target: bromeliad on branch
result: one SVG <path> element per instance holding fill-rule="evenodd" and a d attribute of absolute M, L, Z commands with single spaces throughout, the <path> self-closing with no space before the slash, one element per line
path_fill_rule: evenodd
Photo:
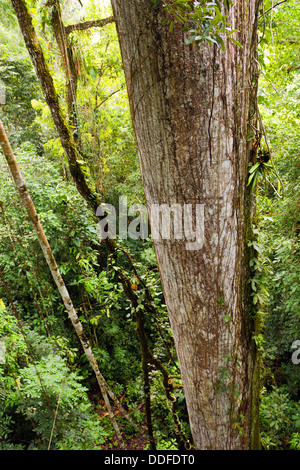
<path fill-rule="evenodd" d="M 225 50 L 224 38 L 227 37 L 235 44 L 240 46 L 240 43 L 230 36 L 238 30 L 232 29 L 231 24 L 227 22 L 228 15 L 224 14 L 229 10 L 231 4 L 231 0 L 223 0 L 220 2 L 216 0 L 208 2 L 205 0 L 198 1 L 190 0 L 171 0 L 167 1 L 157 0 L 150 0 L 151 4 L 151 9 L 155 9 L 159 7 L 163 8 L 167 14 L 167 18 L 164 20 L 163 24 L 169 25 L 169 31 L 172 32 L 176 22 L 183 24 L 183 30 L 187 32 L 188 36 L 186 40 L 187 44 L 207 42 L 211 44 L 215 44 Z"/>

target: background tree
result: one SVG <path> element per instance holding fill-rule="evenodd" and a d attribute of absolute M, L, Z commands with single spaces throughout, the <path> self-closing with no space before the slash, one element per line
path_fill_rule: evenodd
<path fill-rule="evenodd" d="M 300 365 L 292 361 L 292 356 L 297 348 L 293 348 L 294 342 L 298 341 L 300 328 L 299 308 L 300 304 L 299 287 L 299 153 L 298 145 L 299 137 L 299 59 L 297 52 L 299 45 L 299 25 L 300 5 L 298 0 L 284 3 L 264 16 L 260 16 L 260 65 L 261 69 L 258 101 L 277 169 L 283 180 L 284 186 L 284 197 L 279 198 L 268 183 L 261 183 L 257 194 L 259 221 L 260 262 L 264 272 L 263 282 L 258 284 L 258 293 L 263 299 L 263 303 L 260 307 L 264 315 L 263 344 L 263 384 L 261 409 L 262 441 L 266 449 L 299 449 L 300 425 L 299 399 L 300 383 Z M 270 180 L 277 189 L 278 183 L 274 177 Z M 265 11 L 272 6 L 267 3 Z"/>

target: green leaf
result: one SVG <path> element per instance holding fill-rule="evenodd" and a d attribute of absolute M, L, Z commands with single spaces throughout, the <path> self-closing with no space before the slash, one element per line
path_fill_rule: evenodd
<path fill-rule="evenodd" d="M 221 36 L 217 34 L 215 34 L 215 38 L 218 44 L 221 48 L 223 50 L 225 50 L 225 45 L 223 40 Z"/>
<path fill-rule="evenodd" d="M 208 41 L 217 45 L 218 46 L 219 46 L 218 42 L 214 39 L 213 38 L 208 36 L 208 37 L 203 38 Z"/>
<path fill-rule="evenodd" d="M 241 43 L 240 43 L 236 40 L 230 37 L 229 36 L 229 40 L 236 45 L 240 47 L 242 47 Z"/>
<path fill-rule="evenodd" d="M 161 0 L 151 0 L 151 8 L 152 10 L 159 6 L 161 2 Z"/>
<path fill-rule="evenodd" d="M 189 37 L 186 41 L 187 46 L 189 44 L 190 44 L 196 40 L 194 39 L 198 36 L 195 35 L 193 35 Z"/>
<path fill-rule="evenodd" d="M 258 162 L 252 166 L 249 171 L 249 174 L 253 173 L 260 165 L 260 163 Z"/>
<path fill-rule="evenodd" d="M 247 186 L 250 186 L 250 192 L 252 193 L 256 185 L 257 180 L 259 175 L 259 173 L 258 171 L 254 173 L 250 176 Z"/>

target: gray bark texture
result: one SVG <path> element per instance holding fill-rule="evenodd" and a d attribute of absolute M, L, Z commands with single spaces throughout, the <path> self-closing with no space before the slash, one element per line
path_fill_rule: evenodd
<path fill-rule="evenodd" d="M 150 0 L 111 0 L 121 49 L 147 205 L 150 217 L 153 204 L 181 204 L 204 204 L 204 244 L 199 250 L 187 250 L 185 239 L 154 240 L 156 254 L 182 375 L 195 449 L 249 449 L 258 447 L 257 404 L 259 383 L 257 354 L 253 337 L 255 322 L 251 316 L 251 299 L 249 289 L 249 255 L 246 239 L 250 236 L 251 196 L 246 192 L 250 145 L 247 141 L 248 124 L 254 119 L 253 112 L 256 97 L 257 77 L 256 63 L 258 0 L 235 2 L 228 14 L 228 20 L 238 32 L 234 36 L 243 46 L 239 47 L 227 41 L 225 52 L 210 44 L 186 45 L 181 25 L 177 24 L 172 32 L 162 24 L 165 14 L 161 8 L 150 10 Z"/>

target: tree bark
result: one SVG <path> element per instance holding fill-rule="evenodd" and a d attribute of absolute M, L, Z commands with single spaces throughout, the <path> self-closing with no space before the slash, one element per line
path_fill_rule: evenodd
<path fill-rule="evenodd" d="M 66 29 L 63 23 L 60 4 L 58 0 L 53 0 L 50 5 L 51 7 L 51 25 L 61 55 L 63 68 L 65 74 L 66 84 L 66 103 L 67 105 L 69 122 L 73 129 L 73 137 L 78 145 L 80 142 L 80 133 L 77 106 L 78 73 L 74 62 L 73 51 L 68 39 L 68 34 L 66 33 Z"/>
<path fill-rule="evenodd" d="M 151 219 L 153 204 L 191 204 L 195 211 L 197 203 L 204 205 L 204 245 L 196 250 L 187 250 L 186 239 L 162 239 L 153 240 L 180 364 L 195 449 L 246 449 L 259 447 L 258 416 L 259 364 L 254 340 L 255 320 L 252 315 L 251 294 L 249 287 L 249 251 L 246 243 L 251 236 L 251 195 L 246 193 L 250 145 L 247 141 L 248 124 L 255 118 L 253 114 L 257 84 L 256 52 L 257 42 L 256 32 L 259 1 L 235 2 L 228 13 L 228 20 L 238 32 L 236 38 L 243 47 L 227 43 L 225 52 L 207 44 L 188 46 L 181 25 L 177 24 L 172 32 L 161 23 L 165 17 L 162 9 L 150 10 L 150 0 L 111 0 L 119 38 L 148 210 Z"/>

